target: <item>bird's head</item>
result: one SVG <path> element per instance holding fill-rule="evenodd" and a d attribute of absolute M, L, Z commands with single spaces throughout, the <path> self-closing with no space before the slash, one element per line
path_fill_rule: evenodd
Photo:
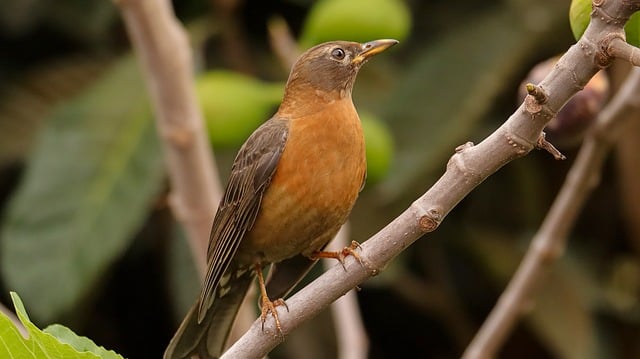
<path fill-rule="evenodd" d="M 285 100 L 288 92 L 307 91 L 311 90 L 330 97 L 350 95 L 358 71 L 363 64 L 373 56 L 398 43 L 398 40 L 382 39 L 363 43 L 339 41 L 326 42 L 313 47 L 302 54 L 292 68 L 286 87 Z"/>

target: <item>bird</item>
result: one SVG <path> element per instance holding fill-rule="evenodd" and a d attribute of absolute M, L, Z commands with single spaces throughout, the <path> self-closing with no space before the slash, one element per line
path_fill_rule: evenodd
<path fill-rule="evenodd" d="M 337 258 L 341 263 L 348 254 L 358 258 L 356 241 L 341 251 L 327 252 L 322 250 L 346 221 L 366 180 L 365 144 L 360 120 L 352 100 L 352 91 L 358 70 L 371 58 L 399 42 L 390 38 L 367 42 L 332 41 L 317 45 L 304 52 L 293 65 L 286 84 L 282 101 L 276 113 L 253 132 L 239 150 L 232 165 L 229 180 L 213 220 L 207 253 L 207 270 L 200 294 L 195 304 L 187 314 L 165 351 L 164 359 L 182 359 L 197 355 L 203 358 L 218 358 L 222 353 L 232 325 L 241 303 L 256 277 L 260 290 L 261 317 L 263 325 L 269 314 L 274 318 L 277 331 L 282 334 L 276 306 L 287 306 L 283 299 L 310 269 L 319 258 Z M 263 269 L 271 265 L 269 281 L 265 284 Z"/>

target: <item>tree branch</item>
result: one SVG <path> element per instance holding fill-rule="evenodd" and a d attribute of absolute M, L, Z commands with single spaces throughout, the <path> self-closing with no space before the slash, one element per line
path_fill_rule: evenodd
<path fill-rule="evenodd" d="M 221 188 L 210 146 L 206 136 L 201 112 L 197 104 L 193 82 L 192 54 L 185 31 L 174 16 L 170 1 L 166 0 L 115 0 L 121 11 L 134 50 L 137 54 L 148 85 L 152 104 L 156 115 L 158 131 L 163 142 L 172 191 L 170 198 L 170 204 L 174 214 L 186 230 L 191 250 L 198 270 L 203 276 L 206 268 L 206 257 L 210 228 L 214 211 L 221 196 Z"/>
<path fill-rule="evenodd" d="M 619 130 L 627 120 L 631 120 L 630 109 L 636 116 L 640 107 L 640 102 L 637 95 L 640 91 L 640 69 L 634 68 L 620 90 L 598 116 L 594 128 L 585 140 L 571 169 L 568 174 L 564 184 L 539 230 L 533 238 L 530 246 L 520 266 L 506 289 L 500 297 L 496 305 L 462 357 L 468 359 L 493 358 L 517 322 L 518 318 L 529 309 L 533 294 L 555 261 L 564 251 L 570 230 L 590 193 L 598 184 L 603 164 L 615 138 L 619 136 Z"/>
<path fill-rule="evenodd" d="M 525 101 L 505 123 L 477 146 L 469 143 L 458 147 L 449 161 L 446 172 L 432 187 L 397 218 L 363 244 L 360 256 L 364 263 L 364 267 L 352 258 L 348 258 L 345 264 L 347 272 L 339 265 L 334 266 L 307 286 L 287 300 L 289 311 L 278 311 L 284 334 L 293 330 L 303 322 L 313 317 L 335 300 L 368 278 L 377 274 L 396 256 L 425 233 L 435 230 L 443 219 L 464 197 L 489 176 L 509 162 L 525 155 L 534 148 L 546 123 L 550 120 L 571 96 L 584 87 L 591 77 L 601 68 L 609 65 L 613 58 L 601 48 L 605 35 L 622 34 L 624 25 L 630 16 L 640 5 L 640 0 L 597 0 L 592 20 L 583 37 L 565 53 L 551 72 L 538 86 L 545 96 L 527 96 Z M 224 354 L 222 358 L 257 358 L 266 354 L 278 344 L 282 337 L 275 333 L 273 321 L 268 320 L 262 332 L 260 320 L 255 322 L 247 333 Z"/>
<path fill-rule="evenodd" d="M 628 62 L 634 66 L 640 66 L 640 49 L 627 43 L 622 38 L 615 36 L 607 46 L 607 51 L 611 56 Z"/>

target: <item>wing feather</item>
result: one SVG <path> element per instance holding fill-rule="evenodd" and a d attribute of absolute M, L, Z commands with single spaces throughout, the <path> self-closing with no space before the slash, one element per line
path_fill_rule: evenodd
<path fill-rule="evenodd" d="M 243 238 L 253 225 L 257 216 L 262 198 L 275 172 L 286 143 L 288 132 L 288 124 L 286 120 L 275 117 L 266 122 L 253 133 L 241 148 L 233 164 L 228 184 L 214 219 L 211 232 L 207 256 L 208 267 L 199 303 L 198 318 L 201 322 L 215 297 L 216 289 L 224 273 L 229 266 Z"/>

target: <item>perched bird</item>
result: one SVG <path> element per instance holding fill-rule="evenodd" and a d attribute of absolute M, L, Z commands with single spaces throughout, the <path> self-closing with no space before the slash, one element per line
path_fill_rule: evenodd
<path fill-rule="evenodd" d="M 280 332 L 281 328 L 275 307 L 285 303 L 282 299 L 308 271 L 319 257 L 332 257 L 341 260 L 356 249 L 354 245 L 339 252 L 325 252 L 321 251 L 346 221 L 366 178 L 365 144 L 359 118 L 352 101 L 352 90 L 357 73 L 368 59 L 394 45 L 398 41 L 385 39 L 362 43 L 339 41 L 320 44 L 303 53 L 291 69 L 282 102 L 276 114 L 256 130 L 242 146 L 233 163 L 229 181 L 213 222 L 207 255 L 208 267 L 202 290 L 197 302 L 187 315 L 165 352 L 164 359 L 189 358 L 192 354 L 204 358 L 215 358 L 220 356 L 240 305 L 253 280 L 257 276 L 261 292 L 262 321 L 271 313 Z M 270 280 L 266 287 L 262 271 L 268 264 L 273 264 Z"/>

